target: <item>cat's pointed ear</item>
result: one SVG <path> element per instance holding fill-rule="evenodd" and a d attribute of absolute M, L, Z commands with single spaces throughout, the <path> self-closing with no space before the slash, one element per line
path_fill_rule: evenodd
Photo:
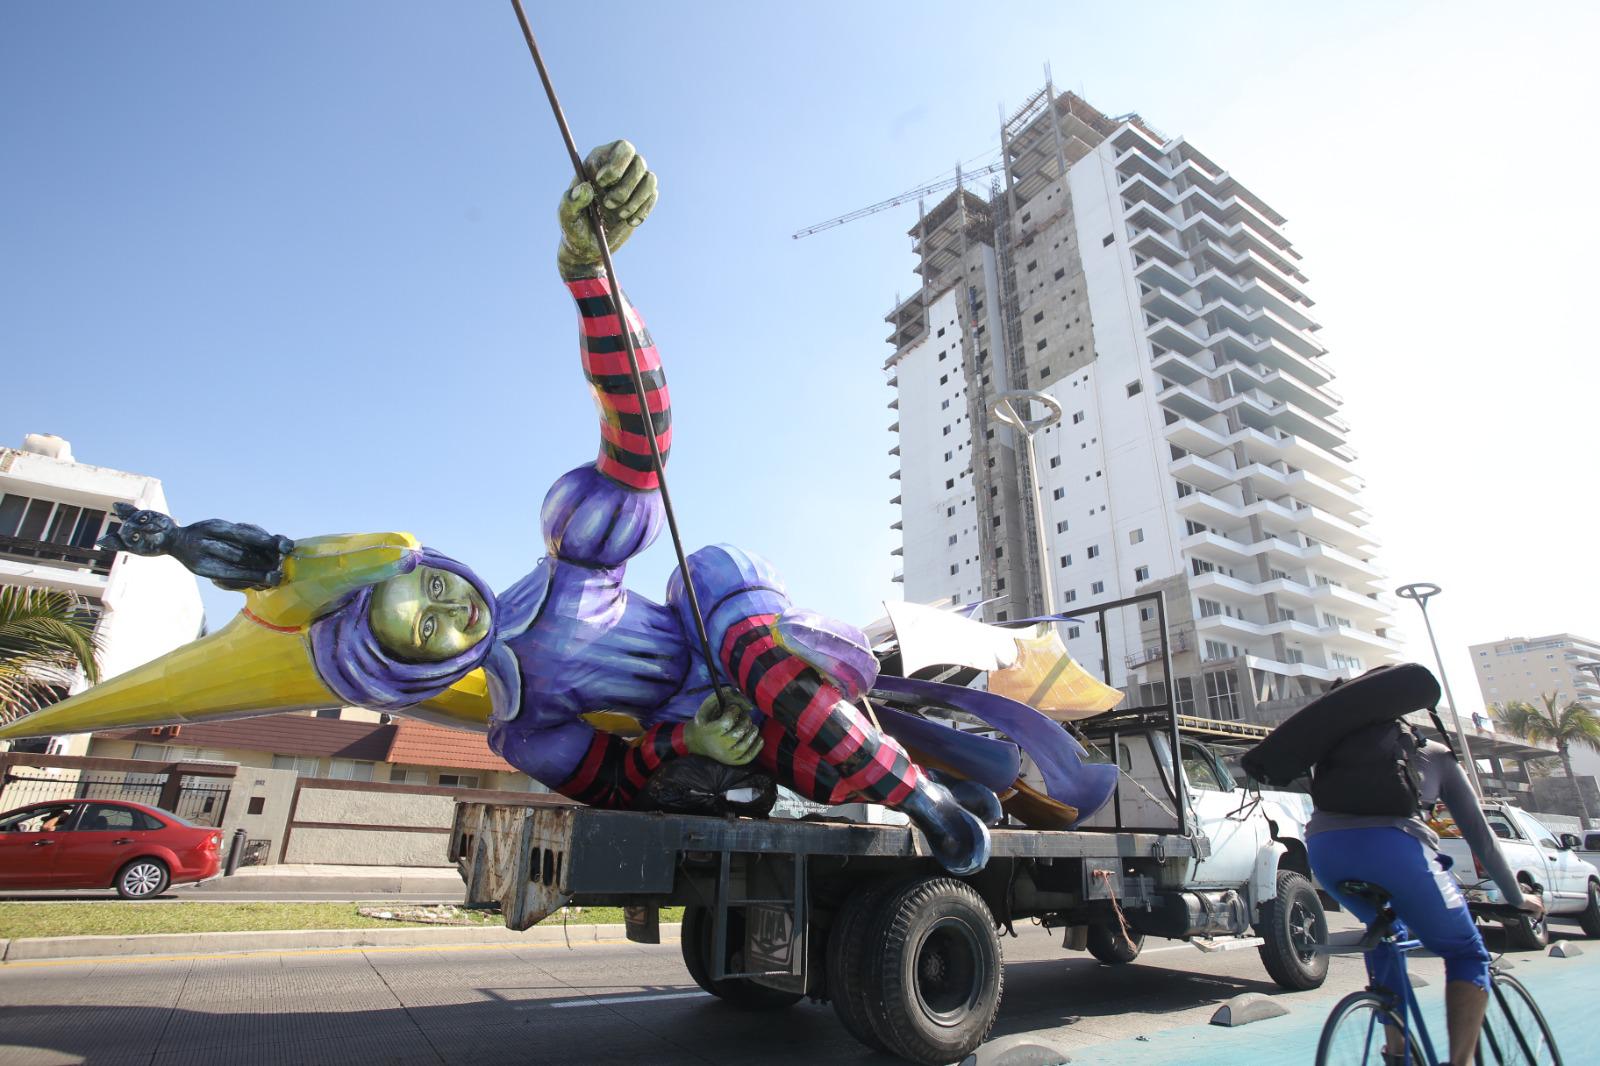
<path fill-rule="evenodd" d="M 114 513 L 121 519 L 126 520 L 138 511 L 138 508 L 126 502 L 115 502 L 112 506 Z"/>

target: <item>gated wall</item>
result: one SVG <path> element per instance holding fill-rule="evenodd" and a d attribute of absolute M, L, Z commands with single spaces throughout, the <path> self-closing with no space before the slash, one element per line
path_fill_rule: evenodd
<path fill-rule="evenodd" d="M 447 850 L 457 798 L 491 802 L 535 802 L 553 805 L 568 805 L 572 802 L 555 795 L 305 778 L 298 780 L 278 862 L 297 863 L 431 867 L 450 865 Z"/>
<path fill-rule="evenodd" d="M 17 753 L 0 753 L 0 812 L 37 801 L 75 798 L 128 800 L 164 809 L 196 824 L 221 827 L 227 814 L 229 794 L 239 767 L 232 764 L 176 762 Z"/>

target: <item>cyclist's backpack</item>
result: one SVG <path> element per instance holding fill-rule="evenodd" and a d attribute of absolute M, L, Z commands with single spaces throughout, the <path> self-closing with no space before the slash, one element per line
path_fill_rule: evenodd
<path fill-rule="evenodd" d="M 1317 810 L 1352 815 L 1407 817 L 1417 814 L 1421 806 L 1421 776 L 1412 762 L 1423 741 L 1402 721 L 1396 720 L 1363 726 L 1336 743 L 1312 769 L 1311 795 Z"/>
<path fill-rule="evenodd" d="M 1254 780 L 1271 785 L 1287 785 L 1330 756 L 1349 736 L 1370 726 L 1390 726 L 1409 712 L 1435 707 L 1441 695 L 1438 683 L 1425 666 L 1409 663 L 1377 668 L 1329 689 L 1276 728 L 1268 737 L 1242 757 L 1242 766 Z M 1361 744 L 1353 744 L 1348 755 L 1360 750 Z"/>

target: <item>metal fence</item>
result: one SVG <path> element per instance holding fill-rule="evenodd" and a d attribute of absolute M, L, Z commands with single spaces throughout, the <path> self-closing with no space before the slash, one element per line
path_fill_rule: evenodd
<path fill-rule="evenodd" d="M 168 763 L 155 761 L 15 753 L 0 753 L 0 813 L 34 802 L 64 799 L 103 799 L 132 801 L 163 809 L 197 825 L 220 826 L 226 814 L 227 799 L 237 767 L 231 764 Z"/>

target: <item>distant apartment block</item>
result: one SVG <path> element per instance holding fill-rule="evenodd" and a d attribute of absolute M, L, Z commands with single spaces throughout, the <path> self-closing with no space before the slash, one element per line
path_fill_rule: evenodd
<path fill-rule="evenodd" d="M 80 595 L 93 616 L 102 646 L 101 677 L 116 676 L 196 638 L 205 620 L 196 580 L 175 559 L 137 557 L 98 549 L 97 538 L 121 525 L 111 512 L 116 502 L 167 512 L 168 506 L 158 478 L 77 462 L 68 441 L 47 434 L 28 434 L 20 449 L 0 448 L 0 585 L 40 586 Z M 57 754 L 84 754 L 89 738 L 85 735 L 50 740 Z M 61 697 L 82 689 L 81 677 Z"/>
<path fill-rule="evenodd" d="M 907 600 L 948 604 L 988 601 L 993 621 L 1073 608 L 1163 589 L 1173 642 L 1176 703 L 1183 712 L 1275 724 L 1338 678 L 1393 660 L 1396 651 L 1358 476 L 1302 267 L 1279 212 L 1186 139 L 1161 135 L 1137 115 L 1113 117 L 1048 85 L 1002 123 L 1002 171 L 985 198 L 963 188 L 920 212 L 912 231 L 921 287 L 888 315 L 894 474 L 904 593 Z M 1146 703 L 1164 695 L 1153 610 L 1108 627 L 1109 664 L 1090 622 L 1064 627 L 1073 656 Z M 1045 544 L 1035 535 L 1034 491 L 1013 434 L 989 414 L 997 395 L 1022 388 L 1047 391 L 1065 410 L 1061 423 L 1037 438 Z M 1051 567 L 1056 603 L 1043 604 L 1039 566 Z"/>
<path fill-rule="evenodd" d="M 1532 638 L 1508 638 L 1495 642 L 1470 645 L 1469 649 L 1485 707 L 1521 700 L 1542 707 L 1540 697 L 1553 694 L 1561 705 L 1580 699 L 1600 713 L 1600 641 L 1565 632 Z M 1572 752 L 1575 772 L 1600 776 L 1600 753 L 1574 747 Z"/>

